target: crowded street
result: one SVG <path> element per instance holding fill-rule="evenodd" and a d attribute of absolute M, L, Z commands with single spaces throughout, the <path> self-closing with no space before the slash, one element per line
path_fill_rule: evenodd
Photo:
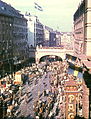
<path fill-rule="evenodd" d="M 37 78 L 39 79 L 35 78 L 34 77 L 34 81 L 33 79 L 28 85 L 26 82 L 26 86 L 25 84 L 22 90 L 23 96 L 21 96 L 21 104 L 19 108 L 16 113 L 17 117 L 20 117 L 22 115 L 23 116 L 24 115 L 26 117 L 30 115 L 32 116 L 30 117 L 34 117 L 33 104 L 34 106 L 35 101 L 40 100 L 41 100 L 45 101 L 46 99 L 46 97 L 44 97 L 44 92 L 42 91 L 46 90 L 50 90 L 49 78 L 49 74 L 48 73 L 47 77 L 46 77 L 45 73 L 42 77 L 43 78 Z"/>
<path fill-rule="evenodd" d="M 91 119 L 91 0 L 62 0 L 64 1 L 58 0 L 59 1 L 48 0 L 40 1 L 42 0 L 0 0 L 0 119 Z"/>
<path fill-rule="evenodd" d="M 71 74 L 72 72 L 72 70 L 69 74 L 69 66 L 67 62 L 68 61 L 54 61 L 56 62 L 51 62 L 43 64 L 43 63 L 38 64 L 34 64 L 30 67 L 26 67 L 23 69 L 21 69 L 21 75 L 23 73 L 25 73 L 26 74 L 24 79 L 25 79 L 21 85 L 20 84 L 19 89 L 17 92 L 17 96 L 16 94 L 17 100 L 13 99 L 12 103 L 10 105 L 13 107 L 8 109 L 6 114 L 8 117 L 6 118 L 12 118 L 19 119 L 23 118 L 28 119 L 61 119 L 65 118 L 65 109 L 66 104 L 65 100 L 67 95 L 65 94 L 66 92 L 65 87 L 67 82 L 68 82 L 71 80 L 75 80 L 79 85 L 79 92 L 81 96 L 82 92 L 81 84 L 82 80 L 82 79 Z M 13 98 L 14 97 L 13 95 L 15 94 L 12 94 Z M 19 72 L 18 75 L 20 72 L 20 71 L 17 72 Z M 20 81 L 16 82 L 19 83 L 19 82 Z M 69 84 L 72 85 L 74 84 Z M 19 76 L 18 77 L 19 79 Z"/>

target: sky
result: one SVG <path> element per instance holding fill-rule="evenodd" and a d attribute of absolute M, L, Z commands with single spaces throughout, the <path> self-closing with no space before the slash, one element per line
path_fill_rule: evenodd
<path fill-rule="evenodd" d="M 73 25 L 73 16 L 76 11 L 78 7 L 79 3 L 81 3 L 81 0 L 1 0 L 3 1 L 9 4 L 10 4 L 16 9 L 20 11 L 24 14 L 26 11 L 30 13 L 31 15 L 35 15 L 38 16 L 39 19 L 42 24 L 43 22 L 43 24 L 48 26 L 54 29 L 54 30 L 58 30 L 62 32 L 68 32 L 72 31 Z M 43 8 L 43 11 L 40 11 L 34 8 L 34 2 L 35 2 Z"/>

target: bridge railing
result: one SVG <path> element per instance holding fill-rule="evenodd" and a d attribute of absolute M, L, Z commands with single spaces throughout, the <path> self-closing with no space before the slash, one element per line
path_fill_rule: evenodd
<path fill-rule="evenodd" d="M 65 49 L 62 47 L 47 47 L 43 46 L 45 47 L 36 47 L 39 49 Z"/>

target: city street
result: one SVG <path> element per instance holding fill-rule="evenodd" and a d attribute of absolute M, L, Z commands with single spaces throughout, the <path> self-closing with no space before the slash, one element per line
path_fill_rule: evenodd
<path fill-rule="evenodd" d="M 22 94 L 23 92 L 24 94 L 25 95 L 21 96 L 21 103 L 19 109 L 15 112 L 17 113 L 15 113 L 17 117 L 22 117 L 20 116 L 29 117 L 27 116 L 32 117 L 34 117 L 33 105 L 35 101 L 37 101 L 40 97 L 40 100 L 46 100 L 46 97 L 44 97 L 44 88 L 46 90 L 50 90 L 49 78 L 49 74 L 51 73 L 48 73 L 47 77 L 45 73 L 42 78 L 38 78 L 37 81 L 36 85 L 35 82 L 35 80 L 33 80 L 29 83 L 31 84 L 27 84 L 26 82 L 26 84 L 22 90 Z M 28 94 L 26 97 L 27 92 Z"/>
<path fill-rule="evenodd" d="M 0 0 L 0 119 L 91 119 L 91 0 L 62 0 L 64 1 L 58 0 L 59 1 L 47 0 L 42 1 L 40 0 L 4 0 Z"/>

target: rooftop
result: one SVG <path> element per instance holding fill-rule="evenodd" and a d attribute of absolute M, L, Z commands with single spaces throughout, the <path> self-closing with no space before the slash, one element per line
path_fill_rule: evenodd
<path fill-rule="evenodd" d="M 46 29 L 50 31 L 53 31 L 53 29 L 47 26 L 45 26 L 45 30 Z"/>
<path fill-rule="evenodd" d="M 24 15 L 20 14 L 20 12 L 21 11 L 17 10 L 10 5 L 0 0 L 0 14 L 9 16 L 14 17 L 24 18 Z"/>
<path fill-rule="evenodd" d="M 77 18 L 78 19 L 81 15 L 85 13 L 85 0 L 84 0 L 80 3 L 82 4 L 79 4 L 78 8 L 74 15 L 74 20 L 75 22 Z"/>

